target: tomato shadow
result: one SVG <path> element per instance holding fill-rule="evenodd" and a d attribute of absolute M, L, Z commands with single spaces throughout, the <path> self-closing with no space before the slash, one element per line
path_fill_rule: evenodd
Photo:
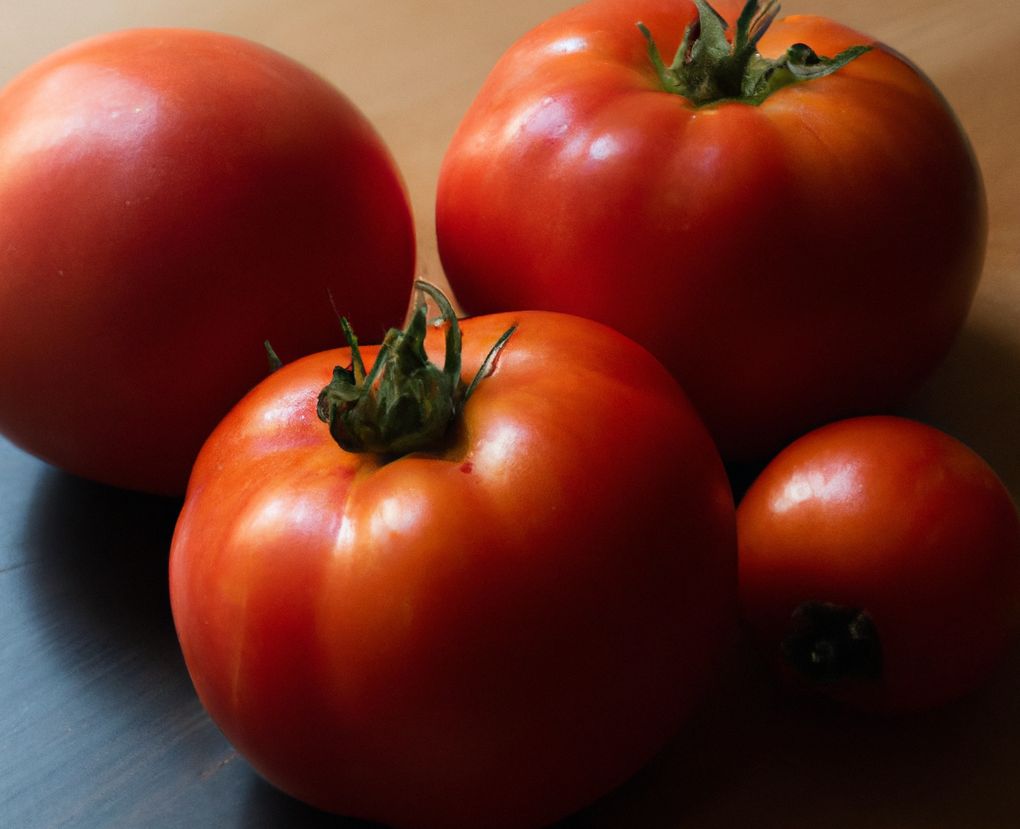
<path fill-rule="evenodd" d="M 30 486 L 17 545 L 21 560 L 4 575 L 7 626 L 3 651 L 4 699 L 20 711 L 5 745 L 23 768 L 24 801 L 35 803 L 31 825 L 62 825 L 74 815 L 75 825 L 122 825 L 126 814 L 152 826 L 209 825 L 209 815 L 227 816 L 249 784 L 252 773 L 244 763 L 230 761 L 237 755 L 204 713 L 187 674 L 174 631 L 167 587 L 168 551 L 181 501 L 129 492 L 86 481 L 38 464 L 24 481 Z"/>
<path fill-rule="evenodd" d="M 975 450 L 994 468 L 1016 498 L 1020 501 L 1020 443 L 1017 439 L 1017 424 L 1020 420 L 1020 348 L 1015 337 L 989 323 L 975 320 L 966 326 L 946 359 L 921 388 L 898 407 L 896 413 L 926 422 L 958 438 Z"/>
<path fill-rule="evenodd" d="M 317 810 L 289 796 L 275 788 L 260 777 L 254 777 L 245 802 L 242 819 L 238 825 L 245 827 L 255 827 L 259 829 L 275 829 L 279 827 L 300 827 L 304 829 L 386 829 L 384 825 L 335 815 Z"/>
<path fill-rule="evenodd" d="M 1015 826 L 1020 800 L 1014 773 L 1020 765 L 1020 701 L 1014 691 L 1020 682 L 1020 649 L 986 689 L 938 711 L 883 717 L 853 711 L 821 697 L 796 696 L 777 686 L 749 648 L 743 647 L 724 681 L 699 714 L 645 769 L 607 797 L 559 825 L 556 829 L 606 829 L 638 825 L 645 829 L 730 829 L 741 826 L 771 829 L 820 825 L 832 829 L 891 829 L 906 826 L 952 829 L 967 826 L 1001 829 Z"/>
<path fill-rule="evenodd" d="M 38 612 L 50 625 L 67 625 L 79 640 L 108 643 L 112 648 L 140 648 L 152 659 L 174 660 L 177 649 L 170 611 L 167 584 L 168 551 L 181 501 L 125 491 L 77 478 L 53 468 L 40 475 L 31 499 L 24 529 L 24 547 L 29 559 L 33 590 Z"/>
<path fill-rule="evenodd" d="M 60 792 L 52 804 L 54 825 L 63 811 L 116 784 L 118 801 L 109 806 L 112 818 L 143 812 L 149 826 L 203 826 L 219 824 L 270 829 L 296 826 L 341 829 L 375 829 L 373 825 L 317 811 L 269 786 L 234 750 L 205 713 L 195 693 L 179 649 L 170 608 L 167 573 L 169 548 L 182 501 L 125 491 L 81 479 L 43 466 L 32 480 L 20 547 L 25 561 L 17 568 L 22 615 L 15 649 L 26 673 L 13 694 L 43 693 L 48 716 L 41 717 L 31 741 L 60 742 L 66 732 L 75 734 L 71 752 L 87 762 L 47 769 L 47 789 Z M 24 753 L 41 767 L 49 761 L 49 752 L 29 746 L 26 731 Z"/>
<path fill-rule="evenodd" d="M 768 459 L 756 462 L 730 462 L 725 464 L 725 469 L 730 485 L 734 503 L 738 505 L 751 485 L 768 463 Z"/>
<path fill-rule="evenodd" d="M 920 386 L 897 404 L 872 414 L 891 414 L 911 418 L 934 426 L 964 442 L 985 459 L 1003 480 L 1016 500 L 1020 503 L 1020 441 L 1016 441 L 1016 425 L 1020 420 L 1020 348 L 1009 334 L 986 322 L 971 321 L 963 330 L 946 358 Z M 753 462 L 727 463 L 726 470 L 737 504 L 771 458 Z"/>

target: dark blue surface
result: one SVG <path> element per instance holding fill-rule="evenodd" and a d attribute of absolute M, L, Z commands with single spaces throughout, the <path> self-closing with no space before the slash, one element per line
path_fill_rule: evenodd
<path fill-rule="evenodd" d="M 180 655 L 170 615 L 166 574 L 169 546 L 180 502 L 127 492 L 77 479 L 35 460 L 0 438 L 0 829 L 170 829 L 312 827 L 367 829 L 367 824 L 318 813 L 271 788 L 237 755 L 201 709 Z M 730 674 L 696 721 L 631 782 L 561 825 L 559 829 L 895 829 L 1013 829 L 1020 824 L 1020 651 L 986 690 L 945 710 L 887 721 L 785 696 L 774 688 L 748 653 L 738 654 Z M 975 434 L 990 457 L 1004 459 L 1005 478 L 1017 492 L 1015 424 L 1020 413 L 1016 360 L 997 364 L 1002 383 L 988 385 L 988 400 L 941 393 L 933 399 L 954 401 L 977 415 Z M 922 397 L 917 405 L 931 421 L 953 423 L 957 409 L 933 406 Z M 951 362 L 939 381 L 951 390 L 967 374 Z"/>
<path fill-rule="evenodd" d="M 180 502 L 122 491 L 74 478 L 31 458 L 0 438 L 0 825 L 6 829 L 49 829 L 53 827 L 201 827 L 354 826 L 308 809 L 265 784 L 236 753 L 204 713 L 191 686 L 173 631 L 166 580 L 167 555 Z"/>

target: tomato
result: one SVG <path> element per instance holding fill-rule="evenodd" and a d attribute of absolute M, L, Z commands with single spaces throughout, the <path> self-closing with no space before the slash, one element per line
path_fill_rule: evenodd
<path fill-rule="evenodd" d="M 476 375 L 491 344 L 513 324 L 515 330 L 439 445 L 402 454 L 344 451 L 330 438 L 358 443 L 346 426 L 325 427 L 316 417 L 317 396 L 334 367 L 352 363 L 351 350 L 328 351 L 285 365 L 246 396 L 216 429 L 198 458 L 172 545 L 170 579 L 173 613 L 185 660 L 201 701 L 232 743 L 271 783 L 319 808 L 403 827 L 539 827 L 579 808 L 632 774 L 673 734 L 704 693 L 736 633 L 735 531 L 732 499 L 720 459 L 704 427 L 668 372 L 642 348 L 601 324 L 551 312 L 523 312 L 470 319 L 463 323 L 463 366 L 451 369 L 458 384 Z M 346 393 L 340 391 L 324 409 L 345 407 Z M 365 427 L 369 442 L 387 430 Z M 399 358 L 416 360 L 417 346 Z M 433 378 L 411 386 L 435 388 Z"/>
<path fill-rule="evenodd" d="M 780 453 L 749 488 L 738 509 L 740 611 L 753 637 L 786 676 L 798 685 L 824 691 L 850 704 L 881 711 L 919 709 L 943 704 L 969 693 L 987 681 L 1013 642 L 1020 609 L 1020 521 L 1009 493 L 985 461 L 959 441 L 925 424 L 894 417 L 863 417 L 835 423 L 804 436 Z"/>
<path fill-rule="evenodd" d="M 722 0 L 717 8 L 731 24 L 725 36 L 707 8 L 679 67 L 657 69 L 636 22 L 644 23 L 665 65 L 698 12 L 691 0 L 593 0 L 553 17 L 520 39 L 496 64 L 452 139 L 441 168 L 436 207 L 438 242 L 445 272 L 461 305 L 471 314 L 525 307 L 570 312 L 603 321 L 644 344 L 674 373 L 699 409 L 728 461 L 761 461 L 810 428 L 842 416 L 880 412 L 922 379 L 945 355 L 968 312 L 982 266 L 986 235 L 985 198 L 975 158 L 949 106 L 919 70 L 891 48 L 825 18 L 797 15 L 768 24 L 776 5 Z M 712 65 L 713 48 L 734 35 L 742 8 L 765 14 L 744 32 L 742 56 L 753 56 L 755 36 L 761 54 L 782 64 L 759 78 L 751 98 L 722 84 L 733 64 Z M 718 83 L 706 100 L 676 79 L 689 65 Z M 753 81 L 765 64 L 751 57 L 747 74 Z M 845 55 L 838 70 L 820 58 Z"/>
<path fill-rule="evenodd" d="M 0 413 L 0 431 L 26 450 L 77 474 L 120 486 L 173 494 L 183 493 L 190 467 L 205 437 L 234 403 L 267 373 L 262 343 L 268 337 L 286 360 L 335 344 L 338 331 L 327 293 L 341 301 L 365 337 L 378 339 L 406 314 L 414 268 L 414 237 L 408 201 L 392 160 L 371 125 L 341 93 L 306 68 L 264 47 L 235 37 L 192 30 L 152 29 L 117 32 L 68 46 L 26 70 L 0 92 Z"/>

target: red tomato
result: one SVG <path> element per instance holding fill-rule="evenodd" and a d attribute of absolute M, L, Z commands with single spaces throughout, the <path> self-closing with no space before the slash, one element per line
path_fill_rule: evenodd
<path fill-rule="evenodd" d="M 523 307 L 571 312 L 606 322 L 647 346 L 672 370 L 701 412 L 727 460 L 760 460 L 815 425 L 846 415 L 874 412 L 918 382 L 944 355 L 966 316 L 982 266 L 986 231 L 984 194 L 974 157 L 956 119 L 933 85 L 901 55 L 865 36 L 818 16 L 795 16 L 774 22 L 758 43 L 761 54 L 776 59 L 798 41 L 831 58 L 854 44 L 874 47 L 828 76 L 788 84 L 752 103 L 732 98 L 701 104 L 668 90 L 635 23 L 643 20 L 668 63 L 696 9 L 691 0 L 591 0 L 545 22 L 513 45 L 496 65 L 457 131 L 442 165 L 436 209 L 439 248 L 446 274 L 461 305 L 471 314 Z M 743 3 L 720 0 L 718 9 L 734 27 Z M 822 65 L 802 51 L 802 71 Z"/>
<path fill-rule="evenodd" d="M 781 452 L 749 489 L 738 510 L 740 608 L 753 636 L 787 676 L 853 704 L 876 710 L 918 709 L 946 703 L 983 685 L 1010 646 L 1020 613 L 1020 523 L 1009 493 L 987 464 L 964 444 L 929 426 L 901 418 L 871 417 L 839 422 L 812 432 Z"/>
<path fill-rule="evenodd" d="M 475 374 L 492 342 L 514 322 L 518 328 L 464 408 L 449 440 L 434 450 L 387 457 L 341 451 L 316 417 L 316 397 L 335 365 L 351 362 L 349 350 L 315 354 L 281 368 L 245 397 L 213 433 L 197 461 L 173 543 L 170 566 L 172 608 L 184 655 L 201 701 L 232 743 L 271 783 L 320 808 L 403 827 L 463 829 L 541 826 L 583 806 L 633 773 L 672 735 L 707 687 L 736 626 L 735 537 L 732 500 L 719 457 L 702 424 L 668 373 L 645 350 L 600 324 L 559 314 L 528 312 L 466 320 L 463 378 Z"/>
<path fill-rule="evenodd" d="M 116 485 L 167 493 L 181 493 L 202 441 L 233 404 L 267 373 L 262 341 L 269 338 L 286 360 L 335 344 L 338 332 L 327 294 L 331 289 L 367 339 L 378 338 L 406 313 L 414 264 L 413 230 L 407 198 L 390 157 L 370 125 L 345 97 L 309 70 L 266 48 L 234 37 L 191 30 L 135 30 L 106 35 L 72 45 L 28 69 L 0 92 L 0 422 L 0 430 L 21 447 L 75 473 Z"/>

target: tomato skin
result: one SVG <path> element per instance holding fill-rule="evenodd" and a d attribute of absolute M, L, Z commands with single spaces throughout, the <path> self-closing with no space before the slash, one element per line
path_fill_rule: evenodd
<path fill-rule="evenodd" d="M 369 123 L 342 94 L 305 67 L 264 47 L 235 37 L 193 30 L 147 29 L 118 32 L 73 44 L 30 67 L 0 92 L 0 430 L 21 447 L 72 472 L 119 486 L 180 495 L 200 445 L 228 409 L 267 373 L 262 343 L 267 337 L 285 360 L 334 345 L 338 331 L 327 293 L 332 291 L 369 342 L 405 315 L 414 267 L 414 237 L 408 201 L 392 159 Z"/>
<path fill-rule="evenodd" d="M 519 325 L 490 376 L 472 394 L 452 444 L 434 455 L 415 453 L 387 463 L 339 450 L 315 415 L 316 395 L 348 351 L 319 353 L 283 367 L 244 398 L 212 435 L 197 461 L 170 555 L 171 599 L 184 656 L 202 703 L 233 744 L 271 783 L 320 808 L 403 827 L 523 827 L 544 825 L 590 802 L 634 772 L 672 735 L 706 689 L 736 630 L 735 533 L 732 500 L 720 459 L 699 419 L 667 372 L 640 347 L 599 324 L 558 314 L 529 312 L 465 320 L 463 377 L 470 380 L 491 344 L 515 321 Z"/>
<path fill-rule="evenodd" d="M 804 601 L 818 601 L 868 611 L 878 632 L 883 656 L 882 677 L 815 686 L 852 705 L 879 711 L 898 711 L 938 706 L 965 695 L 985 683 L 1014 642 L 1020 611 L 1020 523 L 1008 491 L 987 464 L 963 443 L 933 428 L 901 417 L 865 417 L 835 423 L 806 435 L 781 452 L 749 489 L 738 509 L 740 611 L 753 637 L 788 679 L 796 679 L 779 655 L 780 643 L 789 633 L 793 611 Z"/>
<path fill-rule="evenodd" d="M 762 460 L 814 426 L 843 416 L 878 412 L 916 384 L 942 359 L 966 317 L 982 267 L 986 234 L 985 196 L 973 153 L 948 105 L 918 69 L 881 43 L 823 18 L 797 15 L 775 22 L 758 46 L 770 58 L 799 41 L 830 57 L 853 44 L 875 47 L 832 75 L 782 88 L 757 106 L 729 101 L 694 109 L 683 97 L 663 91 L 634 22 L 646 23 L 668 62 L 695 10 L 691 0 L 592 0 L 549 20 L 519 40 L 497 63 L 456 132 L 443 161 L 435 209 L 442 264 L 460 304 L 471 314 L 521 307 L 566 311 L 601 320 L 644 344 L 673 371 L 705 419 L 726 460 Z M 715 7 L 733 22 L 743 3 L 718 2 Z"/>

